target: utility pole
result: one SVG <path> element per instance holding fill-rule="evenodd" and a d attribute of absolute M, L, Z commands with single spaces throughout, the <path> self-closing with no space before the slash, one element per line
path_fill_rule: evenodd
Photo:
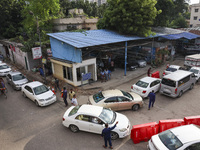
<path fill-rule="evenodd" d="M 35 17 L 35 16 L 33 12 L 32 11 L 28 12 L 33 16 L 34 16 L 34 18 L 36 18 L 37 29 L 37 33 L 39 37 L 40 47 L 42 52 L 41 40 L 40 33 L 39 23 L 38 20 L 38 16 Z M 44 82 L 46 85 L 46 74 L 45 67 L 44 63 L 42 63 L 44 76 Z"/>

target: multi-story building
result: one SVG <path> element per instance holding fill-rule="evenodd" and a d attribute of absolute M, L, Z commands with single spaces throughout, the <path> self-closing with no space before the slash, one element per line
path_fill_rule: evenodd
<path fill-rule="evenodd" d="M 190 5 L 190 13 L 191 11 L 190 20 L 190 27 L 200 27 L 200 3 L 196 4 Z"/>
<path fill-rule="evenodd" d="M 93 2 L 94 3 L 95 2 L 99 5 L 101 5 L 107 2 L 107 0 L 84 0 L 84 2 L 89 1 L 89 2 Z M 79 1 L 77 0 L 69 0 L 70 2 L 73 1 Z"/>

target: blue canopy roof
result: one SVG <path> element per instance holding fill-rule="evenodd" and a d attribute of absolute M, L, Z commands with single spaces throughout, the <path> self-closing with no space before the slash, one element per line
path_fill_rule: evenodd
<path fill-rule="evenodd" d="M 191 40 L 191 39 L 195 39 L 199 37 L 200 37 L 200 36 L 189 32 L 182 32 L 184 33 L 174 34 L 164 35 L 160 36 L 160 37 L 171 40 L 177 40 L 175 39 L 185 38 Z"/>
<path fill-rule="evenodd" d="M 83 32 L 68 32 L 50 33 L 46 35 L 49 35 L 51 37 L 66 43 L 77 48 L 89 47 L 93 46 L 109 44 L 121 42 L 130 41 L 134 40 L 147 39 L 144 37 L 132 36 L 122 35 L 116 32 L 108 30 L 102 29 L 100 30 L 90 30 Z"/>
<path fill-rule="evenodd" d="M 168 28 L 155 28 L 153 32 L 157 32 L 155 36 L 143 37 L 134 36 L 122 35 L 116 32 L 104 29 L 98 30 L 90 30 L 82 32 L 66 32 L 50 33 L 46 35 L 48 35 L 52 38 L 54 38 L 58 40 L 68 44 L 76 48 L 81 48 L 94 46 L 103 45 L 109 44 L 122 42 L 129 41 L 139 40 L 144 39 L 155 37 L 160 37 L 171 40 L 174 40 L 182 38 L 190 39 L 194 39 L 200 37 L 200 36 L 197 35 L 192 33 L 186 32 L 180 30 Z"/>

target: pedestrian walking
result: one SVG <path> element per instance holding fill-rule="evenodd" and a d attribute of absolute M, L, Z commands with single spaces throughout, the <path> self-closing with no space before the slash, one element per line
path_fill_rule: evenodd
<path fill-rule="evenodd" d="M 113 130 L 115 128 L 118 123 L 118 120 L 113 127 L 108 127 L 108 125 L 106 122 L 105 127 L 102 131 L 102 132 L 101 136 L 105 138 L 104 139 L 105 145 L 102 146 L 105 148 L 107 148 L 107 140 L 109 143 L 110 149 L 113 149 L 111 139 L 111 132 L 110 134 L 111 130 Z"/>
<path fill-rule="evenodd" d="M 104 74 L 105 72 L 105 80 L 108 81 L 109 77 L 109 73 L 108 69 L 105 69 Z"/>
<path fill-rule="evenodd" d="M 75 91 L 72 89 L 70 89 L 69 94 L 69 99 L 72 101 L 73 96 L 75 95 Z"/>
<path fill-rule="evenodd" d="M 111 66 L 110 70 L 113 71 L 114 71 L 114 62 L 115 61 L 111 60 Z"/>
<path fill-rule="evenodd" d="M 108 78 L 110 81 L 111 77 L 111 72 L 112 71 L 108 70 Z"/>
<path fill-rule="evenodd" d="M 147 74 L 150 78 L 151 72 L 151 67 L 150 67 L 147 72 Z"/>
<path fill-rule="evenodd" d="M 65 86 L 63 89 L 63 99 L 66 106 L 68 106 L 67 97 L 67 91 Z"/>
<path fill-rule="evenodd" d="M 78 106 L 78 101 L 77 103 L 76 95 L 73 95 L 72 102 L 71 100 L 72 105 L 77 106 Z"/>
<path fill-rule="evenodd" d="M 104 73 L 103 68 L 101 72 L 100 71 L 101 78 L 101 82 L 105 81 L 105 71 Z"/>
<path fill-rule="evenodd" d="M 56 93 L 58 88 L 61 93 L 61 90 L 59 86 L 59 81 L 56 77 L 55 80 L 55 91 Z"/>
<path fill-rule="evenodd" d="M 148 98 L 149 96 L 149 103 L 148 110 L 150 110 L 151 105 L 153 108 L 153 106 L 155 102 L 155 96 L 154 89 L 153 91 L 149 93 Z"/>

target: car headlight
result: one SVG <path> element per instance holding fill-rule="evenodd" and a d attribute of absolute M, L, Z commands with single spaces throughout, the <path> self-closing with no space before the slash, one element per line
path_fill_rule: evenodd
<path fill-rule="evenodd" d="M 46 101 L 43 99 L 39 99 L 40 102 Z"/>
<path fill-rule="evenodd" d="M 16 84 L 16 86 L 20 86 L 20 84 Z"/>
<path fill-rule="evenodd" d="M 127 129 L 125 128 L 123 128 L 118 130 L 121 132 L 125 132 Z"/>

